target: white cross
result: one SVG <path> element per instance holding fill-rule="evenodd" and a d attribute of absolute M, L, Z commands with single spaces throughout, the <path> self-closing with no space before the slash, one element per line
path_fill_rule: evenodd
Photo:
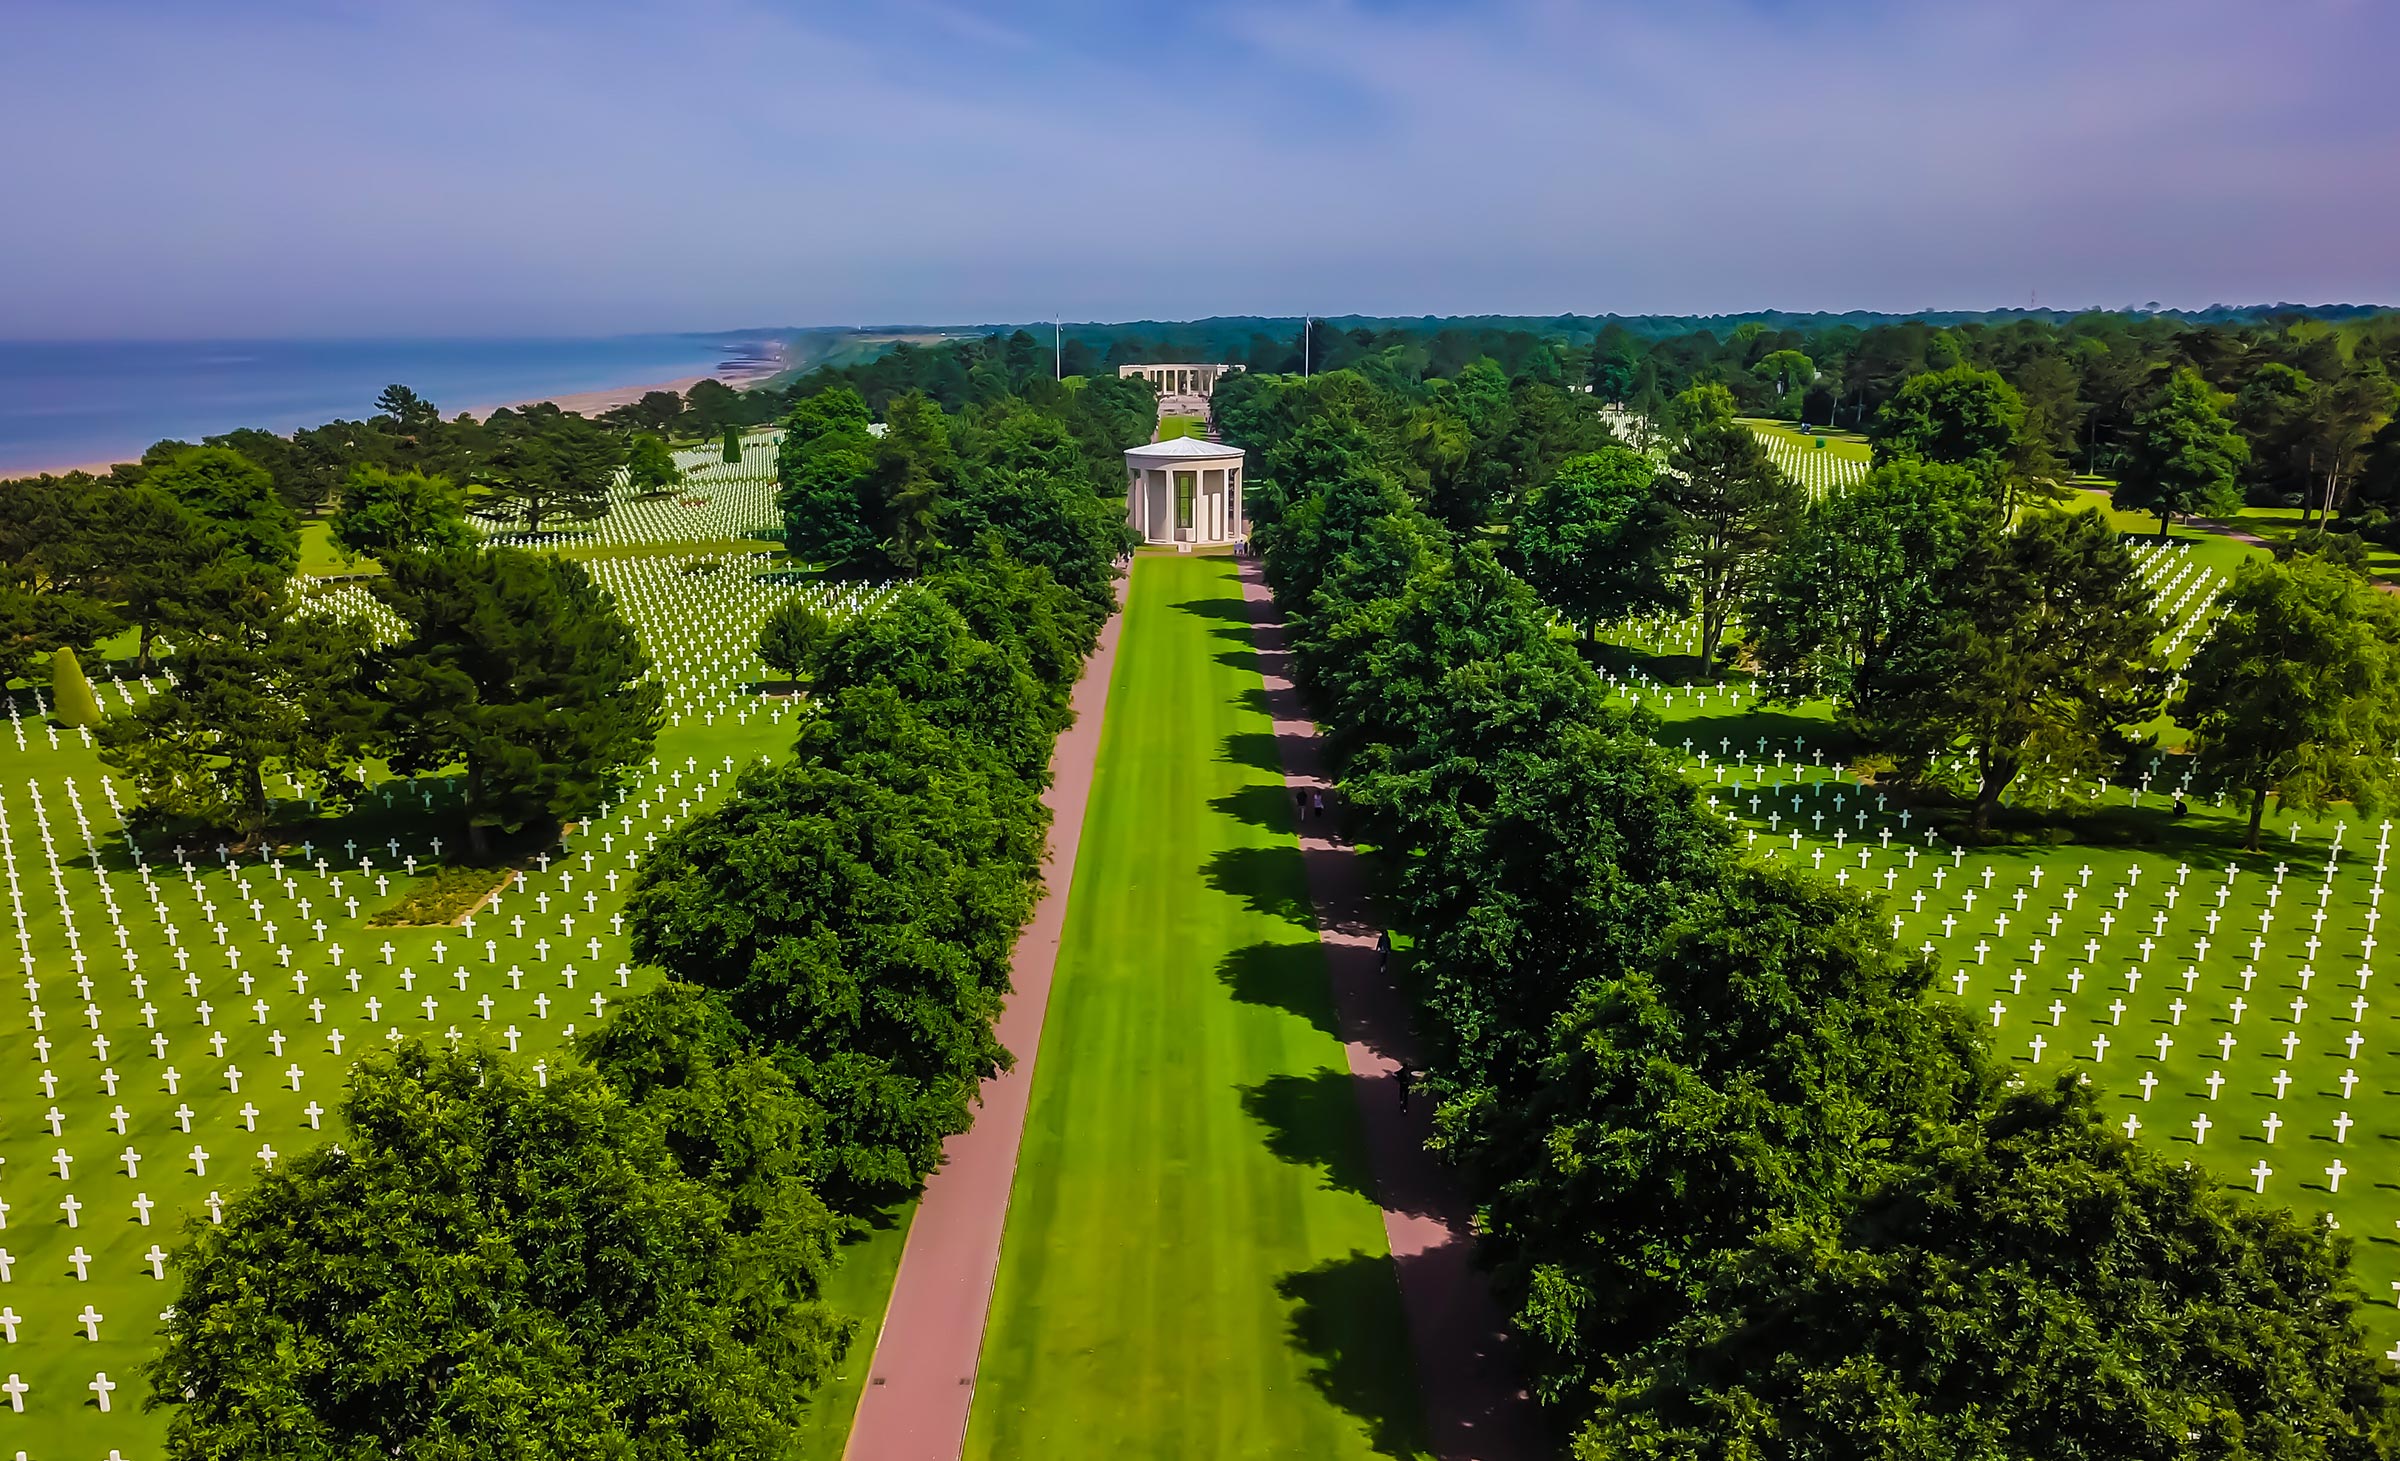
<path fill-rule="evenodd" d="M 137 1211 L 141 1226 L 149 1226 L 151 1210 L 157 1205 L 143 1192 L 136 1195 L 131 1204 Z"/>
<path fill-rule="evenodd" d="M 2210 1098 L 2213 1101 L 2217 1099 L 2221 1086 L 2225 1083 L 2225 1079 L 2220 1071 L 2211 1071 L 2205 1082 L 2209 1088 Z"/>
<path fill-rule="evenodd" d="M 68 1261 L 76 1268 L 78 1281 L 88 1281 L 88 1266 L 92 1259 L 78 1243 L 68 1257 Z"/>
<path fill-rule="evenodd" d="M 2195 1145 L 2205 1144 L 2206 1133 L 2213 1124 L 2207 1114 L 2203 1113 L 2193 1119 L 2192 1125 L 2195 1135 Z"/>
<path fill-rule="evenodd" d="M 2141 1124 L 2137 1115 L 2129 1113 L 2122 1124 L 2123 1129 L 2128 1140 L 2133 1139 L 2139 1131 Z"/>
<path fill-rule="evenodd" d="M 2094 1062 L 2104 1061 L 2105 1053 L 2110 1043 L 2106 1035 L 2102 1034 L 2094 1038 Z"/>
<path fill-rule="evenodd" d="M 2340 1179 L 2349 1172 L 2344 1164 L 2338 1159 L 2324 1170 L 2329 1182 L 2329 1191 L 2338 1194 Z"/>
<path fill-rule="evenodd" d="M 2255 1182 L 2254 1191 L 2263 1195 L 2265 1181 L 2272 1175 L 2272 1170 L 2262 1159 L 2249 1171 Z"/>
<path fill-rule="evenodd" d="M 97 1372 L 93 1381 L 86 1386 L 96 1395 L 99 1409 L 105 1414 L 110 1408 L 109 1394 L 117 1387 L 116 1382 L 110 1381 L 104 1372 Z"/>
<path fill-rule="evenodd" d="M 2046 1040 L 2037 1034 L 2030 1043 L 2033 1063 L 2039 1064 L 2046 1047 Z"/>
<path fill-rule="evenodd" d="M 96 1342 L 98 1338 L 98 1326 L 104 1317 L 88 1302 L 77 1317 L 77 1322 L 84 1326 L 87 1340 Z"/>
<path fill-rule="evenodd" d="M 66 1214 L 68 1226 L 72 1229 L 78 1226 L 78 1215 L 83 1205 L 71 1192 L 59 1204 L 60 1209 Z"/>
<path fill-rule="evenodd" d="M 2271 1112 L 2261 1122 L 2266 1134 L 2265 1139 L 2268 1144 L 2273 1144 L 2276 1136 L 2283 1122 L 2278 1113 Z"/>
<path fill-rule="evenodd" d="M 2336 1139 L 2338 1144 L 2345 1144 L 2348 1129 L 2354 1124 L 2346 1110 L 2339 1113 L 2333 1123 L 2337 1133 Z"/>
<path fill-rule="evenodd" d="M 12 1372 L 8 1377 L 5 1384 L 0 1384 L 0 1392 L 4 1392 L 8 1395 L 12 1412 L 22 1413 L 24 1409 L 23 1398 L 30 1388 L 23 1381 L 20 1375 Z M 14 1342 L 13 1329 L 10 1342 Z"/>
<path fill-rule="evenodd" d="M 2144 1102 L 2151 1101 L 2155 1087 L 2159 1082 L 2154 1072 L 2147 1071 L 2138 1083 L 2144 1091 Z"/>

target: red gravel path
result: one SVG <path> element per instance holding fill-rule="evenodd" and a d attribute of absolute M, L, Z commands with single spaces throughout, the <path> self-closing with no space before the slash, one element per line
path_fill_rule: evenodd
<path fill-rule="evenodd" d="M 1045 889 L 1013 952 L 1012 993 L 997 1024 L 998 1038 L 1017 1057 L 1011 1070 L 982 1083 L 980 1111 L 970 1129 L 946 1141 L 943 1162 L 928 1181 L 908 1234 L 871 1367 L 844 1451 L 850 1461 L 955 1461 L 961 1453 L 1021 1135 L 1095 765 L 1122 615 L 1110 618 L 1073 694 L 1074 722 L 1053 747 L 1051 787 L 1042 798 L 1051 809 Z"/>
<path fill-rule="evenodd" d="M 1420 1068 L 1405 996 L 1378 971 L 1368 871 L 1351 848 L 1329 840 L 1326 823 L 1311 819 L 1299 828 L 1304 864 L 1322 935 L 1342 1035 L 1409 1328 L 1415 1367 L 1435 1451 L 1445 1461 L 1516 1461 L 1551 1454 L 1544 1427 L 1513 1360 L 1504 1321 L 1484 1276 L 1473 1263 L 1472 1213 L 1425 1145 L 1431 1126 L 1426 1101 L 1402 1111 L 1394 1074 L 1402 1064 Z M 1291 677 L 1285 625 L 1254 560 L 1243 560 L 1241 573 L 1287 788 L 1332 789 L 1319 746 Z"/>

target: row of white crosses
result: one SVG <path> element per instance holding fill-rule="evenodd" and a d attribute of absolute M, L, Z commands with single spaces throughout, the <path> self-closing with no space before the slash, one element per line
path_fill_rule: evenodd
<path fill-rule="evenodd" d="M 2286 1007 L 2293 1027 L 2273 1043 L 2286 1063 L 2294 1058 L 2302 1039 L 2297 1027 L 2310 1007 L 2305 990 L 2319 976 L 2313 962 L 2327 947 L 2322 935 L 2334 889 L 2333 874 L 2338 865 L 2340 830 L 2338 823 L 2314 910 L 2305 913 L 2312 930 L 2302 946 L 2310 962 L 2302 965 L 2298 977 L 2302 991 Z M 1803 790 L 1819 794 L 1832 786 L 1837 819 L 1845 793 L 1838 789 L 1843 775 L 1838 767 L 1831 778 L 1810 783 L 1780 782 L 1783 753 L 1778 750 L 1773 773 L 1763 758 L 1750 764 L 1746 752 L 1737 752 L 1735 762 L 1711 761 L 1708 750 L 1685 744 L 1686 754 L 1696 754 L 1722 786 L 1731 770 L 1738 803 L 1745 776 L 1756 778 L 1747 785 L 1765 785 L 1768 798 L 1780 793 L 1792 799 L 1795 814 Z M 2364 992 L 2371 980 L 2381 888 L 2390 828 L 2386 823 L 2378 848 L 2366 917 L 2367 931 L 2359 946 L 2358 992 L 2334 1010 L 2348 1012 L 2350 1028 L 2340 1042 L 2353 1062 L 2367 1040 L 2361 1027 L 2370 1005 Z M 2227 1006 L 2236 1025 L 2256 1006 L 2250 998 L 2258 974 L 2254 964 L 2264 955 L 2268 932 L 2273 928 L 2290 865 L 2278 862 L 2264 893 L 2265 908 L 2257 914 L 2259 927 L 2242 946 L 2251 956 L 2241 973 L 2242 989 Z M 2182 987 L 2163 1008 L 2175 1028 L 2191 1008 L 2181 996 L 2194 992 L 2200 964 L 2216 942 L 2221 947 L 2235 941 L 2215 939 L 2222 910 L 2239 877 L 2238 864 L 2228 869 L 2227 879 L 2204 918 L 2210 934 L 2199 939 L 2180 976 Z M 1976 874 L 1961 876 L 1954 909 L 1940 915 L 1939 941 L 1929 929 L 1920 951 L 1930 954 L 1956 953 L 1962 912 L 1972 917 L 1979 894 L 1991 894 L 1996 870 L 1987 864 Z M 2186 891 L 2191 868 L 2179 865 L 2172 883 L 2163 885 L 2162 906 L 2153 911 L 2136 960 L 2126 969 L 2127 994 L 2137 993 L 2164 936 L 2171 911 Z M 2098 924 L 2097 931 L 2080 946 L 2087 962 L 2097 957 L 2102 937 L 2112 934 L 2129 897 L 2142 877 L 2141 864 L 2128 868 L 2129 882 L 2107 895 L 2089 899 L 2085 914 Z M 2055 946 L 2072 955 L 2074 946 L 2057 944 L 2066 918 L 2088 886 L 2093 870 L 2086 865 L 2056 890 L 2047 923 L 2050 942 L 2036 936 L 2030 948 L 2035 965 Z M 2046 870 L 2038 864 L 2023 874 L 1997 911 L 1985 907 L 1995 935 L 2006 937 L 2013 916 L 2023 928 L 2029 892 L 2040 888 Z M 1959 963 L 1950 979 L 1955 993 L 1964 998 L 1972 969 L 1983 970 L 1992 948 L 1987 938 L 1979 938 L 1971 950 L 1974 964 Z M 1964 874 L 1964 848 L 1946 848 L 1951 869 L 1944 869 L 1937 860 L 1932 875 L 1936 888 L 1941 888 L 1952 868 Z M 2053 1036 L 2037 1031 L 2026 1046 L 2037 1066 L 2058 1043 Z M 2124 1045 L 2103 1032 L 2092 1037 L 2092 1060 L 2103 1064 L 2111 1047 Z M 2343 1109 L 2330 1124 L 2335 1142 L 2343 1144 L 2356 1121 Z M 2286 1123 L 2280 1114 L 2272 1111 L 2262 1124 L 2265 1140 L 2271 1145 Z M 2203 1113 L 2193 1121 L 2194 1140 L 2201 1145 L 2217 1123 Z M 2238 1038 L 2228 1031 L 2217 1038 L 2217 1059 L 2230 1060 Z M 2279 1102 L 2293 1081 L 2287 1070 L 2279 1069 L 2269 1082 Z M 2108 1005 L 2111 1027 L 2120 1027 L 2128 1007 L 2120 995 Z M 2009 973 L 2007 995 L 2022 994 L 2027 974 L 2020 966 Z M 1997 1030 L 2009 1011 L 2002 999 L 1996 997 L 1987 1012 Z M 2048 1007 L 2050 1029 L 2061 1027 L 2066 1006 L 2054 998 Z M 2172 1033 L 2161 1033 L 2154 1046 L 2156 1058 L 2163 1060 L 2175 1042 Z M 2222 1070 L 2213 1070 L 2206 1082 L 2212 1102 L 2226 1082 Z M 2138 1083 L 2147 1102 L 2159 1083 L 2154 1071 L 2147 1071 Z M 2330 1191 L 2338 1191 L 2339 1180 L 2349 1171 L 2338 1162 L 2326 1171 Z M 2079 993 L 2087 976 L 2079 965 L 2069 972 L 2069 993 Z M 2346 1069 L 2339 1081 L 2347 1098 L 2360 1081 L 2354 1069 Z M 1868 821 L 1864 787 L 1858 789 L 1856 819 L 1864 831 Z M 1863 841 L 1856 852 L 1860 869 L 1869 867 L 1875 848 Z M 1928 895 L 1921 888 L 1911 896 L 1910 913 L 1923 913 Z M 1823 836 L 1823 808 L 1810 815 L 1812 833 Z M 2129 1138 L 2142 1128 L 2137 1112 L 2124 1121 Z M 1901 937 L 1908 914 L 1893 914 L 1893 934 Z M 1759 814 L 1760 791 L 1748 792 L 1753 817 Z M 1898 870 L 1886 868 L 1882 886 L 1889 891 Z M 2261 1192 L 2269 1172 L 2256 1169 L 2252 1174 Z M 1813 865 L 1822 868 L 1825 854 L 1821 847 L 1812 854 Z M 1902 852 L 1912 869 L 1917 859 L 1913 847 Z M 1770 835 L 1782 813 L 1769 811 Z M 1801 835 L 1796 829 L 1791 835 L 1791 848 L 1796 851 Z M 1848 834 L 1838 826 L 1833 834 L 1839 844 Z M 1730 739 L 1719 742 L 1719 755 L 1731 748 Z M 1845 883 L 1849 881 L 1846 867 L 1835 874 Z M 1889 846 L 1889 828 L 1877 840 Z M 1719 795 L 1710 793 L 1709 805 L 1718 806 Z M 1899 819 L 1904 829 L 1909 813 L 1903 809 Z M 2153 980 L 2154 994 L 2165 980 Z M 1879 794 L 1876 810 L 1884 808 Z"/>
<path fill-rule="evenodd" d="M 598 521 L 574 525 L 563 534 L 502 531 L 490 534 L 490 542 L 539 546 L 556 543 L 564 536 L 583 546 L 634 547 L 731 539 L 781 537 L 781 513 L 776 504 L 776 454 L 780 431 L 750 434 L 743 439 L 741 461 L 722 463 L 716 447 L 682 451 L 672 454 L 685 479 L 681 486 L 659 497 L 636 493 L 622 468 L 611 483 L 609 509 Z"/>
<path fill-rule="evenodd" d="M 1830 492 L 1848 488 L 1867 476 L 1871 463 L 1828 447 L 1818 447 L 1814 443 L 1825 438 L 1813 438 L 1805 444 L 1783 433 L 1754 427 L 1753 430 L 1782 474 L 1806 490 L 1812 498 L 1822 498 Z"/>
<path fill-rule="evenodd" d="M 836 621 L 876 610 L 892 595 L 891 585 L 836 582 L 784 572 L 761 572 L 780 566 L 780 560 L 762 554 L 733 557 L 711 572 L 691 572 L 688 561 L 653 557 L 601 560 L 591 565 L 594 580 L 614 594 L 629 620 L 640 626 L 654 662 L 653 677 L 670 692 L 670 713 L 677 719 L 708 719 L 730 713 L 745 722 L 758 704 L 749 687 L 769 674 L 756 655 L 759 630 L 770 611 L 796 598 Z"/>
<path fill-rule="evenodd" d="M 485 910 L 481 940 L 471 924 L 459 930 L 454 977 L 463 990 L 470 967 L 480 976 L 504 957 L 541 967 L 579 952 L 570 939 L 577 910 L 590 917 L 594 884 L 604 881 L 614 891 L 664 830 L 697 811 L 702 802 L 730 784 L 731 758 L 707 768 L 688 756 L 678 765 L 653 764 L 640 792 L 578 830 L 560 855 L 538 858 L 523 884 L 502 894 L 496 906 Z M 237 976 L 244 991 L 288 977 L 295 996 L 311 993 L 311 977 L 327 984 L 347 965 L 343 978 L 353 997 L 360 988 L 360 955 L 370 978 L 380 973 L 413 988 L 415 973 L 404 965 L 394 970 L 395 948 L 387 939 L 379 948 L 345 949 L 339 931 L 310 916 L 315 909 L 300 880 L 312 871 L 328 887 L 346 875 L 331 871 L 330 850 L 310 844 L 293 857 L 234 858 L 221 848 L 205 884 L 199 876 L 208 858 L 184 862 L 159 875 L 135 851 L 135 873 L 157 925 L 143 931 L 143 942 L 155 945 L 163 934 L 165 947 L 188 959 L 187 949 L 238 951 L 241 942 L 222 939 L 219 896 L 248 912 L 255 929 L 271 939 L 290 932 L 305 955 L 262 979 L 243 969 Z M 44 1100 L 16 1108 L 38 1111 L 49 1138 L 61 1141 L 53 1158 L 59 1190 L 58 1208 L 70 1229 L 80 1226 L 89 1205 L 71 1189 L 78 1163 L 97 1161 L 137 1182 L 150 1157 L 126 1141 L 122 1151 L 69 1151 L 73 1136 L 55 1100 L 61 1089 L 60 1074 L 47 1063 L 71 1039 L 92 1041 L 105 1097 L 141 1100 L 137 1077 L 120 1076 L 111 1062 L 129 1052 L 107 1040 L 105 996 L 95 971 L 78 973 L 73 987 L 83 1018 L 44 1010 L 45 985 L 27 965 L 25 1014 L 34 1029 L 35 1052 L 42 1064 L 36 1086 Z M 89 869 L 119 930 L 126 989 L 142 1003 L 143 1028 L 150 1031 L 152 1079 L 164 1086 L 167 1099 L 178 1097 L 187 1078 L 171 1060 L 191 1057 L 167 1043 L 177 1012 L 159 1010 L 158 1003 L 173 1004 L 179 987 L 196 1026 L 177 1032 L 182 1039 L 206 1029 L 209 1051 L 221 1064 L 218 1076 L 237 1095 L 246 1077 L 225 1046 L 224 1033 L 243 1011 L 218 1011 L 201 995 L 198 972 L 186 970 L 179 982 L 162 972 L 158 986 L 139 967 L 107 869 L 95 862 Z M 392 838 L 378 848 L 349 841 L 339 850 L 344 860 L 356 856 L 361 879 L 380 866 L 413 864 L 418 858 Z M 175 1158 L 204 1180 L 210 1173 L 209 1137 L 194 1130 L 195 1113 L 185 1101 L 173 1113 L 178 1135 L 202 1137 Z M 180 882 L 220 942 L 213 945 L 204 937 L 185 941 L 166 894 Z M 322 1076 L 328 1089 L 339 1074 L 309 1071 L 298 1039 L 289 1043 L 295 1058 L 270 1080 L 296 1092 Z M 343 1057 L 345 1032 L 337 1025 L 325 1028 L 327 1008 L 321 996 L 309 1000 L 306 1031 L 322 1040 L 338 1060 Z M 0 859 L 9 865 L 13 893 L 15 853 L 6 802 L 0 799 Z M 45 853 L 54 884 L 68 871 L 51 842 L 46 812 L 38 812 Z M 131 1115 L 120 1100 L 109 1113 L 105 1140 L 122 1141 Z M 154 1242 L 143 1258 L 151 1279 L 164 1281 L 167 1254 Z M 79 1245 L 67 1258 L 79 1283 L 88 1280 L 95 1259 Z M 158 1203 L 139 1190 L 130 1204 L 140 1223 L 150 1225 Z M 272 1011 L 263 991 L 248 1007 L 249 1024 L 268 1026 Z M 247 1100 L 238 1113 L 245 1137 L 257 1132 L 260 1112 Z M 0 1247 L 0 1284 L 15 1281 L 16 1258 Z M 62 927 L 73 928 L 73 908 L 61 882 L 58 890 Z M 258 1147 L 256 1159 L 270 1169 L 281 1155 L 269 1139 Z M 556 906 L 560 939 L 554 946 L 539 925 Z M 274 1027 L 265 1036 L 279 1058 L 288 1054 L 284 1031 Z M 211 1190 L 203 1202 L 212 1220 L 222 1219 L 223 1196 Z M 316 1131 L 326 1111 L 312 1098 L 305 1112 L 308 1128 Z M 513 1025 L 498 1033 L 512 1052 L 518 1049 L 521 1032 Z M 70 798 L 89 846 L 95 846 L 70 782 Z M 549 1019 L 551 998 L 545 990 L 534 998 L 540 1017 Z M 433 944 L 437 962 L 454 952 L 446 935 Z M 13 900 L 23 945 L 27 943 L 21 894 Z M 588 997 L 594 1016 L 605 1008 L 606 996 L 595 990 Z M 520 987 L 521 968 L 511 961 L 507 974 L 512 988 Z M 322 947 L 327 967 L 312 974 L 313 954 Z M 614 969 L 616 986 L 625 986 L 629 970 L 621 963 Z M 371 1019 L 379 1016 L 379 998 L 371 994 L 365 1002 Z M 0 1230 L 8 1224 L 9 1204 L 0 1196 Z M 579 951 L 596 956 L 598 939 L 586 939 Z M 572 963 L 561 969 L 566 986 L 575 986 Z M 508 908 L 531 903 L 534 920 Z M 492 1018 L 489 995 L 479 1002 L 484 1020 Z M 546 1062 L 535 1062 L 536 1078 L 546 1083 Z M 436 1017 L 430 994 L 423 1003 L 427 1020 Z M 622 931 L 621 917 L 611 915 L 611 934 Z M 72 1081 L 82 1068 L 70 1062 L 65 1073 Z M 80 934 L 66 945 L 81 954 Z M 454 1025 L 448 1035 L 455 1044 L 460 1034 Z M 561 1038 L 572 1039 L 573 1026 L 568 1024 Z M 438 858 L 438 842 L 426 851 Z M 0 1102 L 0 1112 L 16 1104 Z"/>

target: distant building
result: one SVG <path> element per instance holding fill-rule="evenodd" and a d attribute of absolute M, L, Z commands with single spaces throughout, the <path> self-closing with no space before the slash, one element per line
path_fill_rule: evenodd
<path fill-rule="evenodd" d="M 1140 377 L 1150 381 L 1159 389 L 1161 414 L 1200 416 L 1209 415 L 1209 400 L 1216 384 L 1223 376 L 1241 370 L 1240 365 L 1218 364 L 1170 363 L 1119 366 L 1119 377 Z"/>
<path fill-rule="evenodd" d="M 1191 437 L 1178 437 L 1129 449 L 1124 453 L 1128 470 L 1127 523 L 1145 542 L 1205 545 L 1234 543 L 1246 530 L 1241 478 L 1245 457 L 1241 448 Z"/>

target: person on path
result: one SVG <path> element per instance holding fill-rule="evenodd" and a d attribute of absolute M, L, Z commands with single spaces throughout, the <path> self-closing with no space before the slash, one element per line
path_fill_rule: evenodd
<path fill-rule="evenodd" d="M 1409 1097 L 1413 1079 L 1413 1071 L 1405 1064 L 1400 1064 L 1395 1073 L 1395 1082 L 1398 1095 L 1400 1109 L 1404 1111 L 1408 1109 Z"/>
<path fill-rule="evenodd" d="M 1304 820 L 1308 810 L 1308 796 L 1306 788 L 1295 786 L 1294 791 L 1296 817 Z"/>
<path fill-rule="evenodd" d="M 1377 944 L 1378 966 L 1379 973 L 1388 975 L 1392 946 L 1389 932 L 1386 930 L 1379 932 Z"/>
<path fill-rule="evenodd" d="M 1320 820 L 1324 817 L 1325 807 L 1324 795 L 1322 790 L 1311 791 L 1311 811 L 1313 816 Z"/>

